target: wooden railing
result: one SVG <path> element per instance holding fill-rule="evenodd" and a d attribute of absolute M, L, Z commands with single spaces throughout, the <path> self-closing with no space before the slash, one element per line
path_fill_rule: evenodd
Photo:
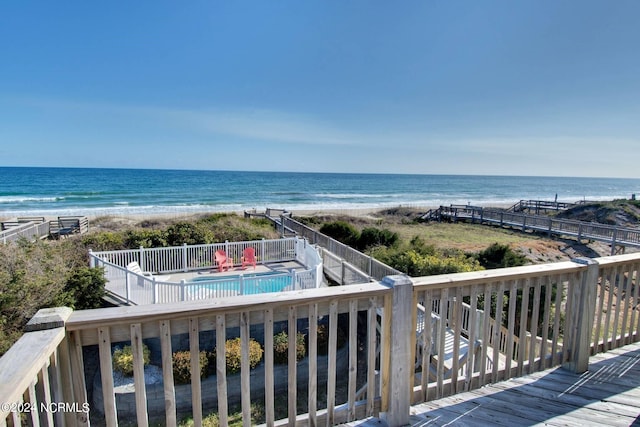
<path fill-rule="evenodd" d="M 515 204 L 507 209 L 507 211 L 514 212 L 521 212 L 527 210 L 532 211 L 536 214 L 547 211 L 552 210 L 556 211 L 569 209 L 581 203 L 581 202 L 576 203 L 564 202 L 553 201 L 537 200 L 521 200 Z"/>
<path fill-rule="evenodd" d="M 640 229 L 626 228 L 589 222 L 561 219 L 545 216 L 532 215 L 487 209 L 480 207 L 461 205 L 452 205 L 447 207 L 443 206 L 439 208 L 440 216 L 454 220 L 469 220 L 473 222 L 484 223 L 517 228 L 523 231 L 534 231 L 557 235 L 571 236 L 579 240 L 585 239 L 605 242 L 611 245 L 611 253 L 614 254 L 616 246 L 625 246 L 640 247 Z"/>
<path fill-rule="evenodd" d="M 343 260 L 368 276 L 378 280 L 390 275 L 401 274 L 401 272 L 377 260 L 354 249 L 299 222 L 284 215 L 281 219 L 283 225 L 292 230 L 299 236 L 307 239 L 310 243 L 319 245 L 337 257 Z"/>
<path fill-rule="evenodd" d="M 20 217 L 14 220 L 8 221 L 3 221 L 0 225 L 0 242 L 4 244 L 24 238 L 28 240 L 34 240 L 49 237 L 57 238 L 74 234 L 82 234 L 87 232 L 89 228 L 89 222 L 87 217 L 81 216 L 62 216 L 52 220 L 47 220 L 43 217 Z"/>
<path fill-rule="evenodd" d="M 0 415 L 0 425 L 16 425 L 24 421 L 31 424 L 87 425 L 87 416 L 111 427 L 124 419 L 142 426 L 156 420 L 174 426 L 183 413 L 190 413 L 197 425 L 209 410 L 217 412 L 222 425 L 227 423 L 232 404 L 237 400 L 244 425 L 251 424 L 251 400 L 263 402 L 266 425 L 305 424 L 334 424 L 381 414 L 391 427 L 409 423 L 410 405 L 559 365 L 577 372 L 585 372 L 590 354 L 640 341 L 639 291 L 640 253 L 587 260 L 416 278 L 389 275 L 382 282 L 273 294 L 180 303 L 80 311 L 60 315 L 60 321 L 43 323 L 45 329 L 27 333 L 0 360 Z M 214 361 L 215 380 L 192 374 L 190 386 L 179 386 L 173 380 L 171 353 L 185 348 L 191 350 L 191 372 L 200 372 L 199 351 L 217 349 Z M 271 350 L 275 334 L 282 328 L 289 331 L 288 363 L 278 367 L 268 350 L 258 372 L 249 369 L 249 342 L 252 337 Z M 132 344 L 134 379 L 128 403 L 123 403 L 123 393 L 113 382 L 112 347 L 125 343 Z M 242 358 L 240 373 L 232 375 L 226 371 L 224 341 L 239 335 Z M 158 386 L 144 385 L 143 344 L 152 347 L 152 361 L 160 367 L 163 382 Z M 439 306 L 444 320 L 416 335 L 419 301 L 425 307 Z M 308 357 L 296 362 L 295 337 L 297 330 L 308 334 Z M 481 343 L 462 365 L 460 345 L 465 334 L 469 343 Z M 319 328 L 328 328 L 328 356 L 319 355 L 321 335 Z M 50 408 L 66 403 L 65 411 L 39 410 L 21 415 L 12 410 L 39 407 Z M 444 360 L 446 328 L 457 338 L 450 341 L 453 356 Z M 498 319 L 504 328 L 491 328 L 488 319 Z M 344 331 L 346 346 L 340 347 L 339 330 Z M 463 322 L 463 303 L 468 305 L 468 320 Z M 492 342 L 506 340 L 506 346 L 488 346 Z M 522 339 L 530 334 L 529 345 L 522 346 Z M 40 312 L 35 319 L 46 317 L 52 313 Z M 514 350 L 519 338 L 520 350 Z"/>
<path fill-rule="evenodd" d="M 31 221 L 25 221 L 27 222 L 11 223 L 7 228 L 3 228 L 3 231 L 0 231 L 0 241 L 3 245 L 23 238 L 32 241 L 49 235 L 50 231 L 50 226 L 49 222 Z"/>

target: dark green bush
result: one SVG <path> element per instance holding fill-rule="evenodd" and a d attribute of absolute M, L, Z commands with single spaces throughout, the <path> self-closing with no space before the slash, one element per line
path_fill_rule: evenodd
<path fill-rule="evenodd" d="M 373 227 L 364 228 L 357 239 L 357 249 L 364 250 L 370 247 L 379 246 L 393 246 L 397 243 L 399 238 L 398 234 L 387 229 L 380 229 Z"/>
<path fill-rule="evenodd" d="M 179 351 L 172 354 L 174 383 L 178 384 L 187 384 L 191 382 L 191 352 L 188 350 L 184 351 Z M 208 370 L 208 359 L 206 351 L 201 351 L 199 355 L 200 373 L 200 377 L 203 378 Z"/>
<path fill-rule="evenodd" d="M 476 257 L 478 261 L 483 267 L 488 269 L 501 268 L 525 265 L 528 262 L 525 256 L 517 253 L 507 245 L 495 243 L 484 250 L 478 253 Z"/>
<path fill-rule="evenodd" d="M 356 246 L 359 237 L 359 233 L 355 227 L 350 224 L 343 221 L 338 221 L 334 222 L 328 223 L 322 226 L 319 231 L 324 234 L 337 240 L 345 244 L 352 246 Z"/>
<path fill-rule="evenodd" d="M 197 223 L 183 222 L 179 222 L 168 227 L 166 231 L 166 241 L 168 246 L 179 246 L 184 244 L 193 245 L 211 243 L 213 239 L 213 233 L 201 224 Z"/>
<path fill-rule="evenodd" d="M 114 370 L 121 372 L 124 376 L 129 376 L 133 375 L 133 358 L 132 349 L 130 345 L 125 345 L 122 349 L 119 348 L 115 350 L 112 357 L 112 361 Z M 150 351 L 147 346 L 143 343 L 143 357 L 144 365 L 148 365 L 150 360 Z"/>
<path fill-rule="evenodd" d="M 166 236 L 166 232 L 162 230 L 148 229 L 137 229 L 125 232 L 124 243 L 126 248 L 133 249 L 141 247 L 149 248 L 156 247 L 167 247 Z"/>
<path fill-rule="evenodd" d="M 81 267 L 73 272 L 67 281 L 62 293 L 56 298 L 56 305 L 65 305 L 77 310 L 84 309 L 100 308 L 102 306 L 105 289 L 106 280 L 104 276 L 104 270 L 100 268 Z"/>
<path fill-rule="evenodd" d="M 275 335 L 273 347 L 274 355 L 274 362 L 277 363 L 284 364 L 288 363 L 288 336 L 287 332 L 283 331 L 280 333 Z M 305 335 L 299 332 L 296 334 L 296 362 L 302 359 L 306 356 Z"/>
<path fill-rule="evenodd" d="M 88 234 L 82 237 L 82 241 L 83 245 L 97 252 L 99 251 L 122 250 L 125 246 L 125 237 L 123 233 L 111 232 L 97 232 Z"/>

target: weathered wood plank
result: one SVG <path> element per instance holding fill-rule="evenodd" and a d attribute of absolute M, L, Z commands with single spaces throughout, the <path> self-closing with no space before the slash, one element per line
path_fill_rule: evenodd
<path fill-rule="evenodd" d="M 199 351 L 200 353 L 199 339 L 198 318 L 190 318 L 189 321 L 190 326 L 189 333 L 190 362 L 191 372 L 192 411 L 195 426 L 196 425 L 202 425 L 203 414 L 202 411 L 202 396 L 200 370 Z"/>
<path fill-rule="evenodd" d="M 220 425 L 228 425 L 227 383 L 226 372 L 226 352 L 225 348 L 226 334 L 226 318 L 224 314 L 216 316 L 216 323 L 217 327 L 216 332 L 216 375 L 217 383 L 218 405 L 218 413 Z M 273 338 L 271 333 L 271 344 L 273 344 Z M 273 371 L 272 365 L 268 371 Z M 271 410 L 273 410 L 273 406 L 271 406 Z"/>
<path fill-rule="evenodd" d="M 131 344 L 133 359 L 133 367 L 134 381 L 137 422 L 138 426 L 148 426 L 147 407 L 146 391 L 144 373 L 143 344 L 141 336 L 142 325 L 139 323 L 131 324 Z"/>
<path fill-rule="evenodd" d="M 160 337 L 161 345 L 161 351 L 163 378 L 166 423 L 170 426 L 177 424 L 175 390 L 173 372 L 172 350 L 171 335 L 170 321 L 160 321 L 160 329 L 161 333 Z"/>

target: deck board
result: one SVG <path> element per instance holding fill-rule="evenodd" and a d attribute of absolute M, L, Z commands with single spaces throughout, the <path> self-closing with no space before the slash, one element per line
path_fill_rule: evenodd
<path fill-rule="evenodd" d="M 520 426 L 548 425 L 555 426 L 619 426 L 640 425 L 640 343 L 636 343 L 590 357 L 589 371 L 582 374 L 575 374 L 561 368 L 555 368 L 486 386 L 482 388 L 413 406 L 410 420 L 412 426 L 487 426 L 491 425 Z M 371 418 L 344 425 L 361 427 L 386 425 L 381 419 Z"/>

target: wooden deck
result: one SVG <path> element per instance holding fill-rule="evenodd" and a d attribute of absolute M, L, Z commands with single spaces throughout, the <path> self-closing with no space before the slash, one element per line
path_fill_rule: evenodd
<path fill-rule="evenodd" d="M 640 425 L 640 342 L 630 345 L 591 357 L 588 371 L 581 375 L 572 373 L 562 368 L 556 368 L 486 386 L 480 389 L 429 402 L 412 407 L 411 426 L 529 426 L 540 425 L 563 426 L 621 426 Z M 385 422 L 376 418 L 349 423 L 344 426 L 385 426 Z"/>

